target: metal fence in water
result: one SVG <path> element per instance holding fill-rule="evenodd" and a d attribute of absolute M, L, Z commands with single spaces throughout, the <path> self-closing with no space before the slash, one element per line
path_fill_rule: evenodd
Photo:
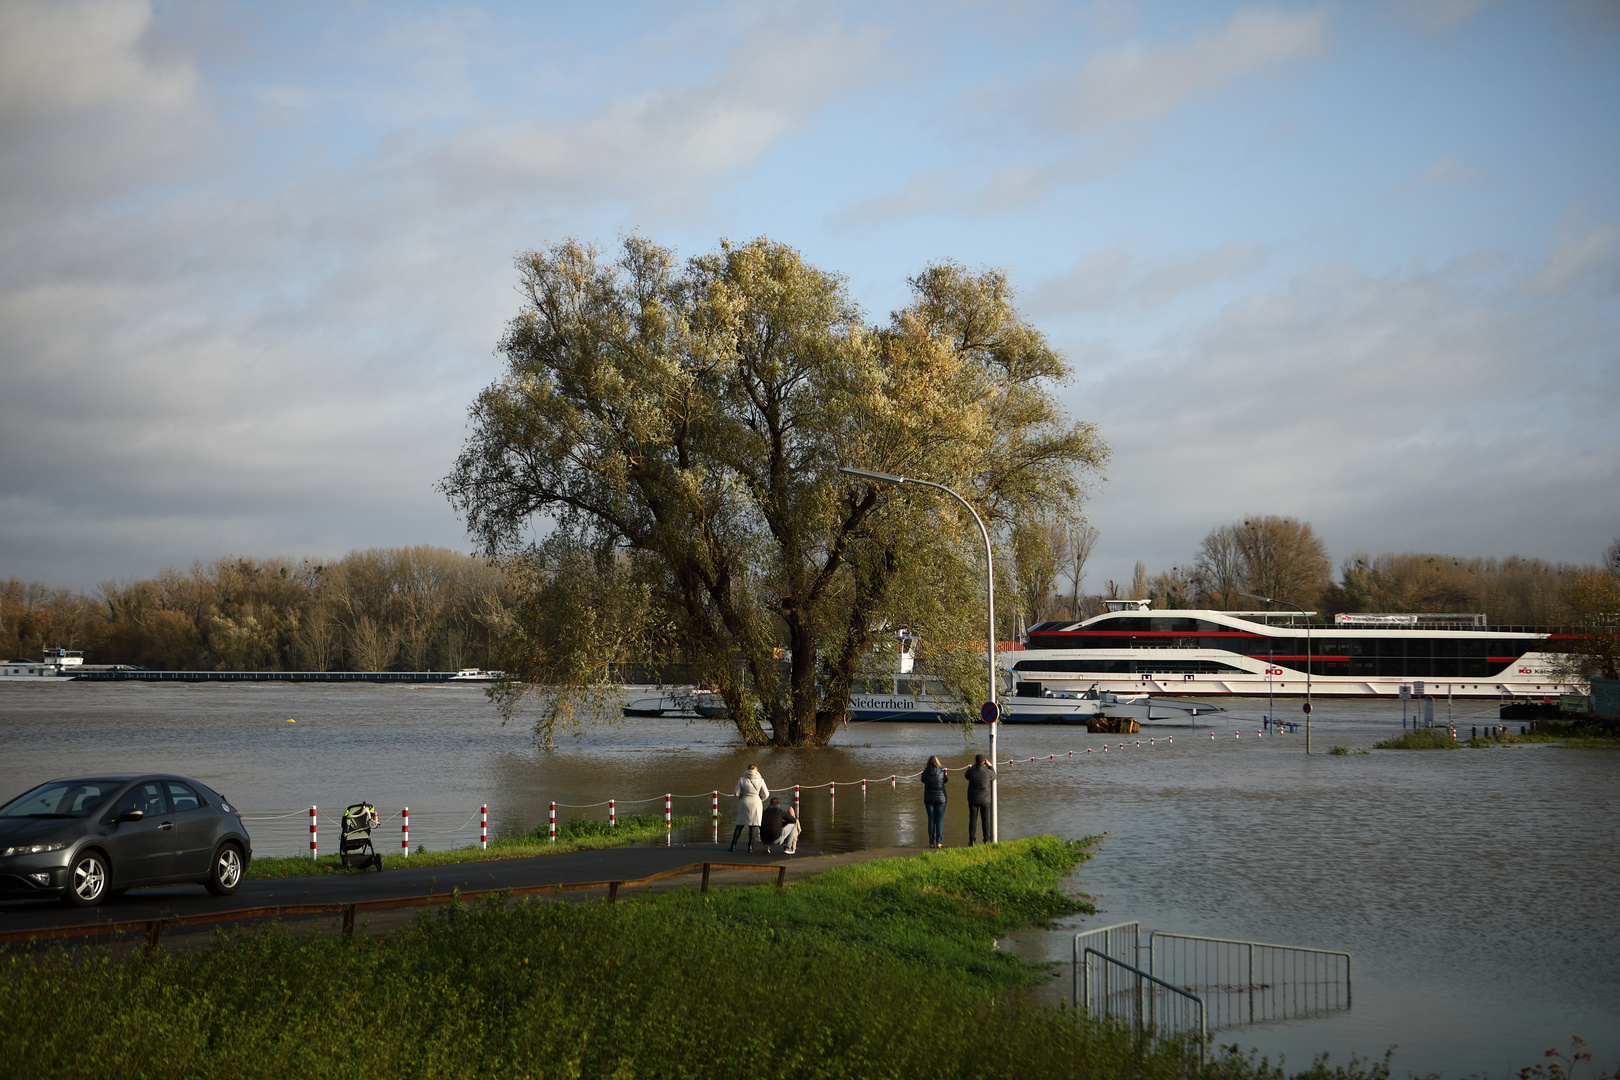
<path fill-rule="evenodd" d="M 1151 1030 L 1161 1036 L 1192 1034 L 1205 1041 L 1210 1031 L 1244 1024 L 1316 1017 L 1351 1008 L 1351 960 L 1346 952 L 1153 931 L 1144 950 L 1139 923 L 1129 922 L 1077 933 L 1073 939 L 1073 1002 L 1092 1015 L 1120 1020 L 1139 1031 Z"/>
<path fill-rule="evenodd" d="M 1137 967 L 1090 947 L 1081 947 L 1077 965 L 1081 987 L 1077 1002 L 1091 1015 L 1119 1020 L 1140 1033 L 1151 1032 L 1160 1037 L 1195 1036 L 1201 1053 L 1208 1036 L 1207 1012 L 1204 1002 L 1196 995 L 1160 979 Z"/>
<path fill-rule="evenodd" d="M 1159 977 L 1199 995 L 1208 1006 L 1212 1030 L 1246 1024 L 1319 1017 L 1351 1008 L 1351 956 L 1346 952 L 1153 931 L 1149 938 L 1149 969 Z"/>

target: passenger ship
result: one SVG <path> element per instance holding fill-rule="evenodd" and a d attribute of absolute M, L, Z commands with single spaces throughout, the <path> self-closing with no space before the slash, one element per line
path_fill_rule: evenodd
<path fill-rule="evenodd" d="M 1107 612 L 1080 622 L 1044 622 L 1029 629 L 1026 648 L 1002 653 L 1002 666 L 1014 675 L 1020 696 L 1095 687 L 1100 691 L 1210 696 L 1306 695 L 1308 654 L 1310 693 L 1323 696 L 1398 696 L 1404 686 L 1415 695 L 1470 697 L 1533 696 L 1573 691 L 1574 685 L 1557 674 L 1556 656 L 1544 649 L 1563 635 L 1526 628 L 1487 627 L 1484 615 L 1340 615 L 1329 625 L 1308 623 L 1311 613 L 1287 613 L 1180 609 L 1152 610 L 1150 600 L 1107 601 Z"/>

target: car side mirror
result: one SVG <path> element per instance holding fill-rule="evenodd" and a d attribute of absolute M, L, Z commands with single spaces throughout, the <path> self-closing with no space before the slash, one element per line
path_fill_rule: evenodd
<path fill-rule="evenodd" d="M 115 819 L 115 823 L 130 822 L 141 821 L 144 817 L 144 811 L 137 809 L 131 809 L 122 813 Z"/>

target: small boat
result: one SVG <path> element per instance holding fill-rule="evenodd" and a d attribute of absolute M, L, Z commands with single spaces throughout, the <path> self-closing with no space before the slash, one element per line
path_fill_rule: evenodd
<path fill-rule="evenodd" d="M 623 706 L 623 715 L 633 717 L 649 717 L 722 718 L 728 714 L 723 700 L 717 692 L 705 685 L 695 687 L 683 688 L 673 688 L 659 695 L 634 699 Z"/>
<path fill-rule="evenodd" d="M 453 682 L 495 682 L 504 680 L 506 675 L 505 671 L 493 670 L 486 670 L 473 667 L 462 668 L 447 680 Z"/>
<path fill-rule="evenodd" d="M 1096 684 L 1083 691 L 1054 691 L 1037 683 L 1021 681 L 1015 684 L 1014 693 L 1003 698 L 1001 712 L 1003 723 L 1024 723 L 1085 724 L 1091 728 L 1095 721 L 1126 721 L 1138 724 L 1154 724 L 1179 723 L 1189 718 L 1221 711 L 1219 707 L 1206 703 L 1171 700 L 1145 693 L 1125 694 L 1099 690 Z M 1113 730 L 1102 726 L 1096 730 Z"/>

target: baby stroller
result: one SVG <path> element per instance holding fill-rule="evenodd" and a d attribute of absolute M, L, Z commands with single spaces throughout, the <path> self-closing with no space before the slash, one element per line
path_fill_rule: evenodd
<path fill-rule="evenodd" d="M 374 806 L 366 802 L 349 806 L 344 813 L 341 826 L 340 857 L 344 868 L 364 870 L 372 865 L 380 872 L 383 868 L 382 856 L 373 849 L 370 833 L 379 826 L 379 818 Z"/>

